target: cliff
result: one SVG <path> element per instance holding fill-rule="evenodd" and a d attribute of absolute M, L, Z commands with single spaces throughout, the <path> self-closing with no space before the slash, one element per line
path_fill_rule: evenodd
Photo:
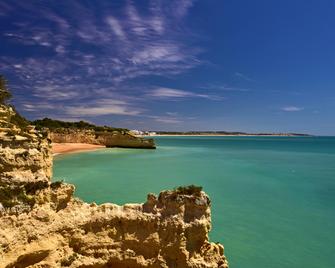
<path fill-rule="evenodd" d="M 156 148 L 155 144 L 153 139 L 147 139 L 136 137 L 132 135 L 125 131 L 114 131 L 110 132 L 104 131 L 97 131 L 90 129 L 81 129 L 59 128 L 61 129 L 52 130 L 50 133 L 50 137 L 52 142 L 61 143 L 85 143 L 103 145 L 107 147 L 133 148 L 154 149 Z"/>
<path fill-rule="evenodd" d="M 154 194 L 149 194 L 144 204 L 127 204 L 123 206 L 112 204 L 88 204 L 74 197 L 74 185 L 57 182 L 51 183 L 52 158 L 50 151 L 50 140 L 47 133 L 38 132 L 31 127 L 21 128 L 9 122 L 15 112 L 9 107 L 0 105 L 0 238 L 0 268 L 43 267 L 103 268 L 112 267 L 119 268 L 132 267 L 136 268 L 145 267 L 229 267 L 223 253 L 223 245 L 208 242 L 208 233 L 211 227 L 210 201 L 207 195 L 198 189 L 182 188 L 172 191 L 162 191 L 157 198 Z"/>

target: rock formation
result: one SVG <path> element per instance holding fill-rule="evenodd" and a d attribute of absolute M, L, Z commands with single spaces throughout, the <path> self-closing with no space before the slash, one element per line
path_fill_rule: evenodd
<path fill-rule="evenodd" d="M 51 132 L 50 135 L 52 142 L 61 143 L 85 143 L 103 145 L 107 147 L 133 148 L 154 149 L 156 148 L 155 144 L 153 139 L 146 139 L 134 136 L 125 131 L 102 132 L 98 132 L 93 130 L 89 130 L 69 129 L 61 128 Z"/>
<path fill-rule="evenodd" d="M 74 185 L 57 182 L 51 183 L 51 165 L 50 140 L 47 133 L 40 133 L 29 127 L 23 129 L 9 122 L 14 112 L 10 107 L 0 105 L 0 248 L 0 268 L 44 267 L 102 268 L 113 267 L 117 268 L 166 267 L 229 267 L 223 253 L 223 245 L 208 242 L 208 233 L 211 227 L 210 201 L 207 195 L 200 190 L 180 189 L 172 191 L 162 191 L 158 197 L 150 193 L 145 204 L 128 204 L 121 206 L 113 204 L 88 204 L 74 197 Z"/>

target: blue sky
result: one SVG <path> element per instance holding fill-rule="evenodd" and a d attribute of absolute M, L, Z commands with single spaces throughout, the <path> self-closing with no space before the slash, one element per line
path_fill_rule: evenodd
<path fill-rule="evenodd" d="M 85 120 L 99 124 L 136 129 L 161 130 L 223 130 L 257 132 L 301 132 L 326 135 L 335 135 L 335 31 L 335 0 L 215 0 L 87 1 L 0 1 L 0 73 L 7 76 L 15 96 L 14 103 L 20 112 L 30 119 L 48 117 L 66 120 Z"/>

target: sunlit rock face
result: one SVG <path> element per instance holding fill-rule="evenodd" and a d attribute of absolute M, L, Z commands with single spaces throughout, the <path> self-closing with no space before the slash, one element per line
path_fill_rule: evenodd
<path fill-rule="evenodd" d="M 85 143 L 103 145 L 107 147 L 135 148 L 151 149 L 155 149 L 156 147 L 153 139 L 146 139 L 134 136 L 124 131 L 102 132 L 97 132 L 93 130 L 59 129 L 50 133 L 51 141 L 58 143 Z"/>
<path fill-rule="evenodd" d="M 9 122 L 14 112 L 10 107 L 0 106 L 1 133 L 0 140 L 0 267 L 8 268 L 29 267 L 93 267 L 97 268 L 110 267 L 122 268 L 129 267 L 209 267 L 228 267 L 227 261 L 223 254 L 223 245 L 208 242 L 208 233 L 211 227 L 210 201 L 207 195 L 198 189 L 193 190 L 181 188 L 173 191 L 163 191 L 159 195 L 149 194 L 144 204 L 127 204 L 123 206 L 108 203 L 100 205 L 86 203 L 74 197 L 74 185 L 57 182 L 51 183 L 51 170 L 52 162 L 50 148 L 50 141 L 47 134 L 38 132 L 29 126 L 23 129 Z"/>
<path fill-rule="evenodd" d="M 0 105 L 0 192 L 1 214 L 5 210 L 14 213 L 20 213 L 28 210 L 33 206 L 35 201 L 33 196 L 38 189 L 45 187 L 49 184 L 52 173 L 52 157 L 50 144 L 50 140 L 48 137 L 48 133 L 38 132 L 31 126 L 25 126 L 24 129 L 10 121 L 16 114 L 13 108 L 4 105 Z"/>

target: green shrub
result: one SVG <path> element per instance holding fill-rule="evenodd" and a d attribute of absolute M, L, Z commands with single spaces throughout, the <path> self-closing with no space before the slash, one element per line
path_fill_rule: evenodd
<path fill-rule="evenodd" d="M 7 81 L 3 75 L 0 75 L 0 104 L 6 104 L 6 103 L 10 98 L 11 100 L 12 95 L 7 86 Z"/>
<path fill-rule="evenodd" d="M 34 194 L 39 190 L 40 190 L 44 189 L 48 187 L 48 182 L 44 181 L 37 181 L 39 182 L 34 182 L 28 183 L 24 185 L 25 191 L 26 193 L 30 194 Z"/>
<path fill-rule="evenodd" d="M 65 182 L 62 180 L 58 181 L 56 181 L 51 183 L 50 185 L 51 189 L 59 189 L 57 188 L 61 187 L 61 185 Z"/>
<path fill-rule="evenodd" d="M 30 122 L 24 118 L 24 117 L 19 114 L 13 106 L 11 106 L 13 109 L 15 113 L 14 116 L 11 117 L 10 122 L 11 123 L 19 127 L 24 130 L 26 127 L 30 125 Z"/>
<path fill-rule="evenodd" d="M 78 254 L 76 253 L 74 253 L 67 258 L 62 259 L 61 262 L 61 266 L 64 267 L 62 266 L 66 267 L 70 266 L 78 257 Z"/>
<path fill-rule="evenodd" d="M 201 192 L 203 188 L 200 186 L 191 185 L 187 186 L 181 186 L 174 189 L 177 193 L 177 194 L 190 195 L 200 196 Z"/>
<path fill-rule="evenodd" d="M 47 118 L 43 118 L 45 119 L 36 120 L 31 122 L 32 124 L 36 126 L 37 129 L 47 128 L 53 131 L 61 129 L 70 129 L 89 130 L 93 130 L 97 132 L 105 132 L 120 131 L 118 132 L 124 131 L 128 131 L 127 129 L 108 127 L 110 126 L 97 126 L 93 124 L 84 121 L 72 122 L 68 122 Z"/>

